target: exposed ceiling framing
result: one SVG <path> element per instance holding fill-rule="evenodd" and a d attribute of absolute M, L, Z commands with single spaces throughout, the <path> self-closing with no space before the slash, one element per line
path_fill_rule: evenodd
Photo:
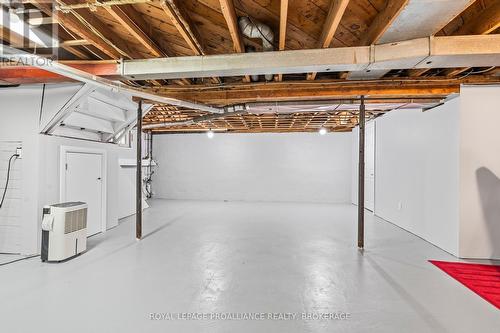
<path fill-rule="evenodd" d="M 483 84 L 500 82 L 498 60 L 459 61 L 461 56 L 457 53 L 453 61 L 423 58 L 415 64 L 416 57 L 388 65 L 382 66 L 374 60 L 382 54 L 369 45 L 406 41 L 431 35 L 456 37 L 449 46 L 450 50 L 462 47 L 473 51 L 498 44 L 494 36 L 500 34 L 500 4 L 498 0 L 446 0 L 433 2 L 414 0 L 192 0 L 132 0 L 95 3 L 91 0 L 54 0 L 60 11 L 47 1 L 31 0 L 23 5 L 29 9 L 38 8 L 42 14 L 28 20 L 46 31 L 54 23 L 58 28 L 60 49 L 57 54 L 62 63 L 106 79 L 121 80 L 123 84 L 155 94 L 220 107 L 239 103 L 337 99 L 348 99 L 366 95 L 376 103 L 385 103 L 389 100 L 417 98 L 419 103 L 431 103 L 459 90 L 460 83 Z M 279 51 L 323 49 L 325 57 L 333 55 L 337 60 L 340 50 L 358 47 L 367 47 L 366 56 L 355 57 L 360 66 L 325 68 L 304 66 L 303 72 L 273 65 L 267 72 L 275 75 L 275 82 L 250 82 L 250 71 L 237 71 L 232 74 L 216 71 L 203 75 L 184 74 L 167 76 L 125 75 L 128 61 L 154 59 L 166 59 L 161 65 L 168 69 L 171 63 L 180 68 L 183 60 L 177 57 L 226 55 L 245 52 L 247 45 L 262 51 L 259 41 L 241 36 L 237 18 L 242 16 L 248 16 L 271 27 L 277 37 L 275 49 Z M 332 112 L 281 114 L 250 114 L 228 115 L 189 125 L 164 127 L 164 132 L 200 131 L 210 127 L 220 130 L 236 131 L 310 131 L 322 124 L 335 131 L 349 130 L 356 121 L 356 112 L 350 109 L 351 117 L 348 123 L 335 122 L 337 115 Z M 0 83 L 5 84 L 19 84 L 39 82 L 63 82 L 69 80 L 57 74 L 18 65 L 0 67 Z M 145 120 L 146 124 L 166 120 L 159 111 L 187 120 L 202 117 L 204 113 L 158 103 Z M 34 47 L 2 26 L 0 38 L 4 43 L 24 43 L 23 51 L 42 53 L 51 51 Z M 269 54 L 250 53 L 240 56 L 245 60 L 257 55 L 255 68 L 271 62 Z M 464 35 L 491 35 L 492 39 L 482 39 L 466 45 L 459 40 Z M 319 59 L 316 53 L 304 53 L 304 63 Z M 419 25 L 416 29 L 408 19 L 419 15 Z M 394 49 L 388 48 L 388 54 L 395 54 Z"/>
<path fill-rule="evenodd" d="M 217 118 L 210 120 L 195 122 L 185 125 L 185 120 L 195 120 L 204 116 L 198 113 L 190 111 L 169 110 L 164 108 L 158 108 L 149 112 L 144 121 L 151 123 L 164 122 L 172 123 L 175 122 L 183 122 L 183 125 L 176 126 L 173 124 L 167 127 L 150 129 L 154 133 L 197 132 L 210 130 L 234 133 L 287 132 L 316 132 L 322 127 L 332 131 L 349 131 L 358 123 L 358 118 L 357 111 L 345 111 L 301 112 L 290 114 L 244 114 L 232 115 L 221 118 Z M 367 112 L 368 119 L 372 119 L 383 112 L 372 111 L 374 112 Z"/>
<path fill-rule="evenodd" d="M 364 95 L 377 98 L 381 101 L 396 98 L 400 99 L 409 98 L 438 99 L 443 98 L 450 94 L 460 92 L 460 84 L 488 84 L 498 82 L 498 78 L 493 78 L 489 76 L 471 76 L 461 79 L 436 78 L 427 80 L 419 79 L 405 79 L 389 78 L 370 81 L 354 82 L 339 80 L 319 80 L 312 84 L 308 81 L 280 82 L 254 84 L 236 83 L 222 87 L 208 85 L 185 88 L 177 86 L 150 88 L 153 92 L 157 94 L 205 104 L 221 106 L 254 102 L 292 101 L 304 101 L 347 98 L 351 99 Z"/>

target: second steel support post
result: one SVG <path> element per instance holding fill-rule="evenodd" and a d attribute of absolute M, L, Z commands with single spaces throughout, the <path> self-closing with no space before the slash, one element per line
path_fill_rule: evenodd
<path fill-rule="evenodd" d="M 359 114 L 359 152 L 358 175 L 358 248 L 363 249 L 364 247 L 364 212 L 365 208 L 364 197 L 365 173 L 365 109 L 364 96 L 361 96 L 361 100 Z"/>
<path fill-rule="evenodd" d="M 136 239 L 139 240 L 142 238 L 142 100 L 139 100 L 138 104 L 137 115 L 137 122 L 136 129 L 137 127 L 136 142 L 137 146 L 136 175 Z"/>

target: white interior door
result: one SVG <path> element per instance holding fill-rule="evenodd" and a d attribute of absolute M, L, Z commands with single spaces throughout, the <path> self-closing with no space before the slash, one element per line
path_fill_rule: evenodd
<path fill-rule="evenodd" d="M 366 124 L 365 133 L 365 208 L 374 211 L 375 191 L 375 129 L 374 122 L 370 122 Z"/>
<path fill-rule="evenodd" d="M 103 194 L 102 179 L 102 155 L 89 153 L 67 152 L 66 154 L 65 201 L 81 201 L 88 204 L 87 225 L 87 231 L 88 237 L 102 231 L 102 198 Z"/>

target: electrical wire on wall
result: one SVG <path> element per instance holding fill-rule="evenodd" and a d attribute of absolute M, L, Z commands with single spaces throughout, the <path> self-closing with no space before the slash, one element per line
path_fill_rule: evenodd
<path fill-rule="evenodd" d="M 4 203 L 5 198 L 7 191 L 8 186 L 10 178 L 10 172 L 12 160 L 14 158 L 18 159 L 19 155 L 20 154 L 16 153 L 9 158 L 7 171 L 6 180 L 2 197 L 0 203 L 0 209 L 1 209 Z"/>

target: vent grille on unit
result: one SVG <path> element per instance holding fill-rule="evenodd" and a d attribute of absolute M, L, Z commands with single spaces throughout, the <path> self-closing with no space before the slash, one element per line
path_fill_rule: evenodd
<path fill-rule="evenodd" d="M 86 208 L 78 210 L 65 213 L 65 234 L 67 234 L 81 229 L 86 228 L 87 214 L 87 208 Z"/>

